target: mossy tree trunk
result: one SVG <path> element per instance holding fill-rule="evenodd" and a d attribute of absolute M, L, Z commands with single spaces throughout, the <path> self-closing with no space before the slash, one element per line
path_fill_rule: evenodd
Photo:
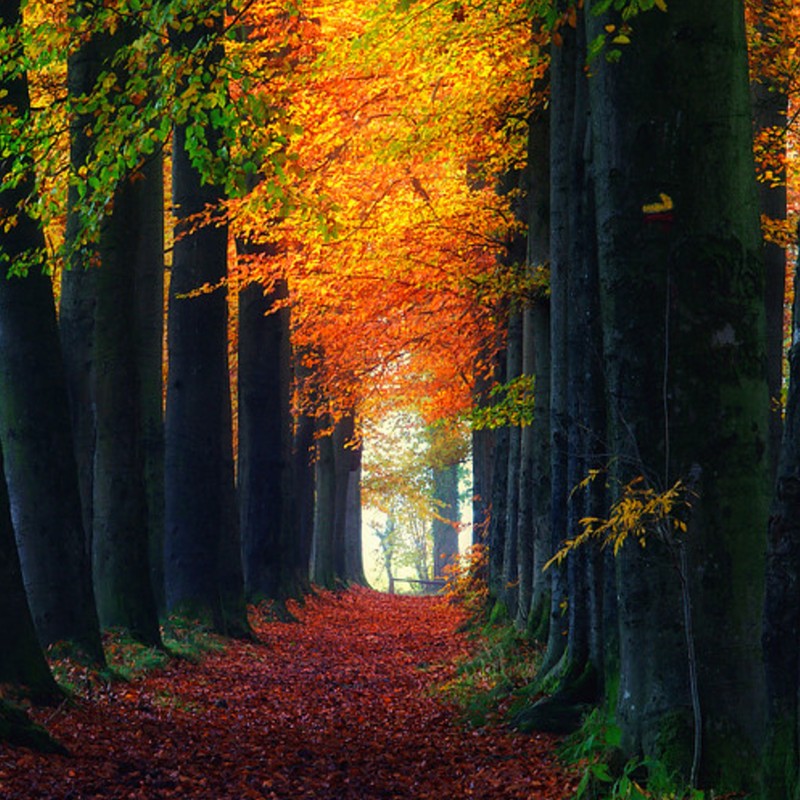
<path fill-rule="evenodd" d="M 766 588 L 763 638 L 768 704 L 768 733 L 766 741 L 764 765 L 764 795 L 770 800 L 796 797 L 800 786 L 800 759 L 798 689 L 800 682 L 800 285 L 796 272 L 792 326 L 792 345 L 789 351 L 789 385 L 785 411 L 784 432 L 777 477 L 777 489 L 769 521 L 766 572 Z"/>
<path fill-rule="evenodd" d="M 680 477 L 694 486 L 686 548 L 688 568 L 676 570 L 675 550 L 652 539 L 644 550 L 629 542 L 619 559 L 620 678 L 618 710 L 627 748 L 662 758 L 689 777 L 699 754 L 699 780 L 705 785 L 738 790 L 753 788 L 755 763 L 763 736 L 764 692 L 759 638 L 768 496 L 764 307 L 743 10 L 740 2 L 674 0 L 665 14 L 655 9 L 637 18 L 632 40 L 616 64 L 599 57 L 590 80 L 606 375 L 608 383 L 612 451 L 617 455 L 617 479 L 626 482 L 640 475 L 653 487 L 665 488 Z M 689 580 L 698 678 L 697 699 L 702 717 L 701 741 L 692 737 L 695 721 L 681 599 L 680 572 Z M 608 24 L 621 24 L 615 17 L 596 18 L 589 8 L 590 40 Z"/>
<path fill-rule="evenodd" d="M 99 663 L 103 659 L 86 546 L 69 413 L 67 390 L 51 283 L 44 261 L 45 240 L 38 223 L 22 210 L 16 224 L 0 236 L 0 439 L 19 554 L 31 609 L 40 641 L 45 644 L 66 640 L 74 641 Z M 2 110 L 23 120 L 31 110 L 25 73 L 3 81 Z M 32 169 L 20 183 L 2 193 L 0 207 L 17 209 L 34 191 Z M 7 1 L 2 7 L 2 25 L 11 42 L 23 47 L 13 30 L 20 21 L 20 3 Z M 28 265 L 25 277 L 6 275 L 21 258 Z M 0 173 L 4 178 L 11 165 L 0 161 Z"/>
<path fill-rule="evenodd" d="M 126 629 L 136 638 L 150 645 L 160 645 L 158 616 L 150 567 L 151 533 L 146 474 L 145 406 L 161 405 L 161 381 L 146 381 L 141 368 L 160 366 L 160 342 L 150 337 L 148 353 L 140 334 L 143 329 L 138 301 L 143 295 L 138 282 L 163 259 L 163 239 L 157 235 L 163 212 L 161 158 L 155 158 L 142 165 L 136 179 L 128 179 L 115 192 L 114 211 L 103 224 L 100 249 L 101 266 L 96 279 L 97 297 L 94 332 L 94 370 L 93 389 L 96 435 L 94 460 L 92 553 L 95 592 L 101 625 Z M 142 390 L 147 384 L 154 395 L 146 398 Z M 151 302 L 164 302 L 151 291 Z"/>
<path fill-rule="evenodd" d="M 190 153 L 203 145 L 191 136 L 190 123 L 176 124 L 173 135 L 173 203 L 177 217 L 169 298 L 168 331 L 169 366 L 165 426 L 165 575 L 167 607 L 171 611 L 181 611 L 206 620 L 222 632 L 246 632 L 238 522 L 236 511 L 232 443 L 226 286 L 224 282 L 227 272 L 227 227 L 219 217 L 222 192 L 210 177 L 201 174 Z M 177 55 L 185 57 L 210 30 L 200 19 L 195 26 L 173 36 L 170 43 Z M 219 135 L 210 123 L 204 132 L 211 159 L 220 157 Z M 204 67 L 212 70 L 220 55 L 219 44 L 209 52 Z M 207 21 L 219 32 L 223 19 L 214 16 Z M 210 290 L 190 296 L 206 285 Z M 197 223 L 205 214 L 210 216 L 202 225 Z"/>

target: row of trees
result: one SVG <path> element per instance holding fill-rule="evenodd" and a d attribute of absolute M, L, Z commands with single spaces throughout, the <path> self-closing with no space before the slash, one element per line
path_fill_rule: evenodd
<path fill-rule="evenodd" d="M 243 192 L 257 180 L 255 160 L 280 141 L 268 122 L 265 100 L 256 96 L 239 55 L 224 43 L 243 25 L 221 4 L 126 3 L 28 6 L 23 20 L 19 1 L 0 6 L 2 25 L 2 261 L 9 278 L 0 282 L 0 438 L 3 454 L 2 546 L 2 618 L 11 634 L 2 656 L 0 678 L 39 696 L 56 691 L 39 648 L 69 640 L 96 662 L 104 661 L 100 630 L 120 627 L 147 644 L 160 644 L 159 615 L 178 612 L 202 619 L 226 634 L 247 635 L 245 600 L 300 598 L 313 581 L 325 586 L 362 580 L 358 490 L 359 459 L 351 417 L 339 415 L 316 445 L 313 419 L 292 424 L 288 313 L 278 310 L 282 289 L 242 280 L 231 293 L 227 276 L 233 240 L 243 261 L 259 246 L 241 232 L 232 240 L 225 204 L 240 183 Z M 238 321 L 237 363 L 229 356 L 230 316 Z M 238 402 L 238 437 L 233 436 L 232 395 Z M 173 219 L 165 230 L 165 183 Z"/>
<path fill-rule="evenodd" d="M 788 31 L 798 20 L 793 3 L 752 3 L 746 14 L 742 4 L 685 1 L 613 3 L 597 0 L 578 8 L 565 3 L 556 12 L 549 108 L 531 117 L 527 170 L 528 270 L 549 263 L 549 290 L 510 310 L 503 372 L 509 387 L 520 376 L 535 376 L 534 422 L 474 436 L 475 468 L 484 502 L 476 507 L 476 524 L 488 517 L 490 586 L 517 624 L 547 642 L 538 683 L 558 690 L 520 716 L 526 725 L 557 725 L 562 712 L 600 701 L 621 726 L 624 752 L 658 759 L 694 785 L 723 787 L 775 798 L 795 797 L 800 780 L 797 739 L 796 462 L 794 347 L 782 447 L 780 406 L 787 232 L 787 108 L 796 96 L 796 62 Z M 761 183 L 760 195 L 753 158 L 755 137 Z"/>
<path fill-rule="evenodd" d="M 158 611 L 185 610 L 232 634 L 246 632 L 245 599 L 299 596 L 310 585 L 363 579 L 359 541 L 359 436 L 364 421 L 411 408 L 431 431 L 450 430 L 467 414 L 478 423 L 473 438 L 475 531 L 488 535 L 492 592 L 520 625 L 548 641 L 541 681 L 561 686 L 552 704 L 603 700 L 622 725 L 625 751 L 658 757 L 696 783 L 750 789 L 757 781 L 751 764 L 760 759 L 766 796 L 792 796 L 798 780 L 794 507 L 793 393 L 790 389 L 779 468 L 780 418 L 770 401 L 780 396 L 787 163 L 785 129 L 794 57 L 783 33 L 797 22 L 791 2 L 752 3 L 748 31 L 741 3 L 639 0 L 543 3 L 373 4 L 244 5 L 127 1 L 66 6 L 2 4 L 2 251 L 11 276 L 0 284 L 0 438 L 9 503 L 4 525 L 2 616 L 23 626 L 0 664 L 0 679 L 53 691 L 39 645 L 70 638 L 101 660 L 100 627 L 123 626 L 145 641 L 158 642 Z M 620 548 L 576 547 L 562 563 L 542 569 L 587 517 Z M 753 159 L 753 97 L 759 129 L 755 150 L 762 176 L 761 209 Z M 774 472 L 780 489 L 766 538 Z M 167 364 L 161 358 L 166 294 Z M 34 622 L 25 621 L 22 575 Z"/>
<path fill-rule="evenodd" d="M 359 53 L 352 41 L 376 36 L 356 4 L 277 8 L 274 4 L 121 0 L 115 4 L 10 2 L 2 5 L 0 251 L 8 278 L 0 282 L 0 429 L 4 468 L 2 616 L 19 629 L 0 662 L 0 682 L 23 685 L 35 696 L 56 691 L 41 651 L 55 642 L 71 641 L 95 662 L 103 663 L 102 630 L 119 627 L 147 644 L 160 644 L 159 619 L 166 613 L 187 613 L 230 635 L 247 635 L 246 601 L 299 598 L 314 584 L 331 587 L 364 580 L 360 536 L 361 420 L 386 414 L 388 394 L 399 395 L 432 425 L 437 416 L 453 417 L 468 404 L 476 352 L 494 347 L 496 311 L 504 290 L 496 277 L 495 252 L 502 248 L 507 204 L 485 179 L 506 156 L 501 111 L 526 102 L 524 69 L 527 20 L 515 7 L 511 20 L 486 12 L 478 29 L 468 29 L 448 11 L 422 32 L 440 38 L 440 48 L 399 65 L 383 46 Z M 458 35 L 478 43 L 465 63 L 486 77 L 498 44 L 509 57 L 491 101 L 451 63 Z M 441 507 L 452 504 L 455 456 L 432 463 Z M 445 522 L 435 560 L 442 566 L 453 549 L 454 525 Z M 404 23 L 381 8 L 389 40 Z M 484 144 L 477 133 L 494 128 L 498 133 Z M 459 126 L 438 131 L 443 119 Z"/>

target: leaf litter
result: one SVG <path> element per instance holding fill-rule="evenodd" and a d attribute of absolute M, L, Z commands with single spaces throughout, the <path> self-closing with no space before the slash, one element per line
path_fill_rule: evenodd
<path fill-rule="evenodd" d="M 458 661 L 468 657 L 472 644 L 459 630 L 465 614 L 443 598 L 387 595 L 363 588 L 340 593 L 321 592 L 290 608 L 298 622 L 274 622 L 264 608 L 253 609 L 251 619 L 257 642 L 233 641 L 198 664 L 174 659 L 164 669 L 109 686 L 54 709 L 35 709 L 30 714 L 70 751 L 70 756 L 46 755 L 0 744 L 0 798 L 48 800 L 155 800 L 180 797 L 213 800 L 445 800 L 456 797 L 480 800 L 559 800 L 570 797 L 575 783 L 555 758 L 556 738 L 543 734 L 519 734 L 496 725 L 471 730 L 461 723 L 458 711 L 435 687 L 453 678 Z"/>

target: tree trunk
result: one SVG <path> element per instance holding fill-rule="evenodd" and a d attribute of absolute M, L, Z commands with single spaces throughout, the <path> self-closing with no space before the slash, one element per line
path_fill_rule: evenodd
<path fill-rule="evenodd" d="M 764 778 L 765 797 L 769 800 L 796 797 L 800 782 L 800 759 L 798 689 L 800 682 L 800 280 L 796 271 L 792 321 L 793 343 L 789 351 L 789 382 L 781 453 L 776 492 L 769 521 L 766 569 L 766 586 L 763 639 L 768 706 L 768 732 L 765 749 Z"/>
<path fill-rule="evenodd" d="M 273 293 L 266 295 L 261 284 L 253 283 L 241 290 L 239 298 L 239 462 L 238 477 L 245 588 L 249 599 L 268 598 L 279 601 L 303 595 L 307 577 L 307 567 L 299 550 L 300 541 L 297 533 L 292 452 L 292 422 L 290 406 L 291 375 L 288 307 L 275 310 L 271 307 L 286 298 L 287 290 L 285 283 L 279 283 Z"/>
<path fill-rule="evenodd" d="M 169 303 L 168 332 L 169 369 L 165 427 L 165 569 L 167 607 L 209 620 L 220 631 L 247 629 L 246 620 L 241 619 L 243 587 L 229 586 L 222 592 L 223 580 L 234 583 L 242 568 L 234 563 L 239 540 L 238 521 L 233 513 L 235 492 L 233 471 L 230 393 L 227 345 L 227 301 L 224 280 L 227 270 L 227 227 L 216 215 L 222 197 L 219 188 L 204 180 L 187 152 L 188 125 L 176 125 L 173 136 L 173 203 L 177 215 Z M 191 48 L 203 31 L 199 26 L 174 37 L 173 46 L 180 56 L 182 47 Z M 216 131 L 211 126 L 205 132 L 212 153 L 218 148 Z M 198 227 L 197 216 L 205 213 L 212 215 L 208 223 Z M 205 286 L 209 287 L 196 296 L 187 295 Z"/>
<path fill-rule="evenodd" d="M 518 587 L 518 573 L 519 545 L 518 530 L 520 470 L 520 457 L 522 430 L 519 425 L 510 425 L 508 429 L 508 450 L 506 488 L 504 532 L 503 544 L 501 597 L 504 601 L 511 620 L 516 617 L 519 598 Z M 506 380 L 510 382 L 522 376 L 522 313 L 518 306 L 511 310 L 508 334 Z"/>
<path fill-rule="evenodd" d="M 433 566 L 435 578 L 443 578 L 446 573 L 446 568 L 456 563 L 458 556 L 458 526 L 459 520 L 458 463 L 433 467 L 433 496 L 438 505 L 433 522 Z"/>
<path fill-rule="evenodd" d="M 99 254 L 95 245 L 83 241 L 83 225 L 77 184 L 71 182 L 68 191 L 65 243 L 68 255 L 67 268 L 62 272 L 58 319 L 70 405 L 70 411 L 78 472 L 83 520 L 87 541 L 87 553 L 92 553 L 94 451 L 96 434 L 92 385 L 92 374 L 94 359 L 94 321 Z M 95 36 L 84 42 L 69 56 L 67 64 L 67 87 L 71 98 L 91 95 L 108 55 L 98 44 Z M 92 140 L 85 131 L 94 121 L 90 115 L 75 115 L 70 121 L 70 168 L 74 175 L 90 159 Z M 76 3 L 71 11 L 77 23 L 90 13 L 84 3 Z"/>
<path fill-rule="evenodd" d="M 335 536 L 335 515 L 336 493 L 334 444 L 332 435 L 327 433 L 319 437 L 317 444 L 317 458 L 315 468 L 315 487 L 314 532 L 311 561 L 311 579 L 313 583 L 324 588 L 332 589 L 336 587 Z"/>
<path fill-rule="evenodd" d="M 38 641 L 26 596 L 15 542 L 5 478 L 0 462 L 0 624 L 3 630 L 4 644 L 0 651 L 0 685 L 11 685 L 20 687 L 34 700 L 51 700 L 60 696 L 60 692 L 53 678 Z"/>
<path fill-rule="evenodd" d="M 314 534 L 314 515 L 315 503 L 314 456 L 315 451 L 314 430 L 314 420 L 301 412 L 297 420 L 293 449 L 294 481 L 297 504 L 297 514 L 298 562 L 301 567 L 305 585 L 309 582 L 312 545 Z"/>
<path fill-rule="evenodd" d="M 550 333 L 549 300 L 543 291 L 533 298 L 525 313 L 523 335 L 523 367 L 535 378 L 534 390 L 535 404 L 533 421 L 523 432 L 521 460 L 520 501 L 520 560 L 529 563 L 528 567 L 520 566 L 520 593 L 528 596 L 527 606 L 527 629 L 540 640 L 546 636 L 549 617 L 549 576 L 543 575 L 542 568 L 552 554 L 549 520 L 551 511 L 549 435 L 550 377 Z M 530 275 L 544 270 L 549 261 L 550 247 L 550 111 L 542 111 L 530 121 L 528 139 L 528 219 L 527 262 Z M 530 587 L 525 586 L 525 573 L 530 570 Z M 522 617 L 518 613 L 518 623 L 522 623 Z"/>
<path fill-rule="evenodd" d="M 104 662 L 89 570 L 68 407 L 68 400 L 51 283 L 43 265 L 44 237 L 36 221 L 21 212 L 16 225 L 0 235 L 0 258 L 4 272 L 11 270 L 16 258 L 25 257 L 30 261 L 26 277 L 0 277 L 0 435 L 12 514 L 22 570 L 39 639 L 44 644 L 70 639 L 82 647 L 95 661 Z M 3 111 L 24 117 L 30 109 L 27 81 L 25 75 L 4 81 Z M 0 198 L 2 208 L 15 208 L 34 191 L 32 173 L 15 188 L 6 190 Z M 19 2 L 8 2 L 4 6 L 3 25 L 8 30 L 20 21 Z M 0 163 L 3 176 L 12 165 Z"/>
<path fill-rule="evenodd" d="M 567 536 L 567 500 L 570 490 L 567 473 L 568 429 L 567 387 L 568 373 L 567 337 L 569 316 L 568 279 L 569 273 L 570 222 L 569 205 L 571 185 L 571 141 L 574 117 L 576 46 L 574 33 L 567 31 L 562 45 L 552 46 L 551 63 L 550 159 L 550 387 L 549 399 L 550 465 L 550 549 L 555 553 Z M 564 610 L 567 604 L 567 577 L 565 567 L 554 566 L 549 569 L 550 589 L 550 609 L 546 655 L 540 673 L 544 675 L 561 659 L 566 644 L 567 620 Z"/>
<path fill-rule="evenodd" d="M 335 496 L 334 518 L 335 522 L 334 541 L 334 561 L 336 565 L 336 578 L 345 584 L 356 583 L 365 584 L 361 546 L 361 515 L 360 490 L 361 447 L 356 438 L 355 413 L 348 413 L 336 424 L 333 435 Z"/>
<path fill-rule="evenodd" d="M 472 498 L 472 524 L 473 528 L 472 545 L 488 544 L 491 513 L 491 504 L 494 462 L 494 450 L 496 443 L 495 431 L 488 428 L 472 430 L 472 471 L 473 475 Z M 473 392 L 476 407 L 484 407 L 488 401 L 489 382 L 482 376 L 478 376 Z"/>
<path fill-rule="evenodd" d="M 767 336 L 767 372 L 770 397 L 770 455 L 773 478 L 777 469 L 780 455 L 783 423 L 781 405 L 784 359 L 784 300 L 786 276 L 786 248 L 764 240 L 763 253 L 765 284 L 765 301 Z M 788 98 L 785 87 L 762 81 L 754 83 L 753 90 L 755 131 L 771 129 L 785 131 L 787 126 Z M 761 213 L 774 220 L 784 220 L 787 215 L 787 176 L 785 166 L 773 168 L 773 179 L 759 184 L 760 205 Z M 777 10 L 775 0 L 761 0 L 760 7 L 764 15 Z M 786 36 L 783 45 L 786 49 L 790 46 L 790 38 Z"/>
<path fill-rule="evenodd" d="M 591 88 L 606 375 L 608 382 L 612 450 L 618 459 L 617 479 L 624 483 L 639 475 L 656 488 L 669 487 L 678 477 L 694 486 L 684 567 L 679 549 L 651 540 L 644 551 L 629 542 L 619 559 L 620 674 L 618 710 L 626 747 L 661 759 L 692 777 L 702 754 L 698 779 L 705 785 L 737 790 L 753 788 L 753 769 L 762 740 L 764 703 L 759 628 L 763 589 L 763 555 L 768 503 L 767 424 L 763 287 L 752 153 L 745 38 L 741 2 L 673 0 L 667 13 L 653 11 L 638 17 L 634 34 L 618 64 L 598 59 Z M 683 612 L 690 612 L 698 673 L 697 692 L 692 687 Z M 590 38 L 617 19 L 596 18 L 589 10 Z M 681 575 L 688 580 L 691 609 L 682 600 Z M 702 743 L 692 730 L 701 722 Z"/>
<path fill-rule="evenodd" d="M 152 235 L 163 212 L 161 159 L 155 159 L 141 167 L 136 179 L 129 179 L 116 191 L 113 211 L 102 225 L 100 251 L 102 265 L 97 276 L 94 339 L 94 370 L 93 391 L 96 433 L 93 490 L 93 552 L 94 583 L 99 617 L 103 627 L 122 627 L 146 644 L 160 644 L 159 625 L 149 563 L 150 533 L 145 473 L 144 398 L 140 367 L 151 353 L 144 352 L 137 304 L 139 276 L 162 258 L 162 240 Z M 147 398 L 151 405 L 160 400 L 160 383 L 149 385 L 156 398 Z"/>

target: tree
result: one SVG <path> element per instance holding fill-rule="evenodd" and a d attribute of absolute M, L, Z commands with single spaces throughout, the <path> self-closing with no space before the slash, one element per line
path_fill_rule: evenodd
<path fill-rule="evenodd" d="M 193 108 L 194 119 L 178 119 L 173 135 L 173 202 L 176 218 L 168 316 L 169 377 L 167 387 L 165 430 L 165 572 L 167 607 L 204 618 L 221 632 L 240 633 L 247 629 L 242 594 L 238 520 L 235 512 L 230 395 L 227 349 L 227 305 L 225 284 L 228 236 L 220 206 L 223 196 L 213 170 L 220 156 L 220 137 L 207 110 Z M 205 32 L 220 33 L 223 22 L 221 11 L 210 9 L 205 17 L 187 20 L 184 30 L 173 32 L 171 46 L 187 66 L 181 79 L 187 92 L 197 80 L 214 83 L 216 94 L 226 90 L 215 69 L 221 56 L 221 44 Z"/>
<path fill-rule="evenodd" d="M 62 308 L 62 342 L 71 349 L 72 418 L 82 435 L 76 454 L 84 475 L 82 490 L 85 522 L 92 558 L 96 603 L 102 627 L 121 627 L 148 644 L 161 643 L 149 559 L 152 552 L 150 520 L 161 520 L 154 507 L 160 494 L 152 485 L 149 496 L 144 465 L 155 462 L 147 445 L 145 424 L 159 437 L 161 418 L 161 330 L 163 299 L 163 163 L 158 150 L 122 176 L 98 230 L 96 248 L 82 241 L 83 227 L 80 193 L 73 188 L 67 247 L 72 249 L 73 272 L 67 272 Z M 76 9 L 76 24 L 87 23 L 91 31 L 69 63 L 71 100 L 76 107 L 100 101 L 123 103 L 131 76 L 121 56 L 140 31 L 129 20 L 119 22 L 113 35 L 101 29 L 94 32 L 91 11 Z M 77 114 L 72 125 L 71 170 L 81 176 L 97 156 L 93 114 Z M 122 94 L 104 99 L 100 75 L 113 74 Z"/>
<path fill-rule="evenodd" d="M 22 687 L 32 698 L 40 700 L 51 700 L 60 694 L 38 641 L 26 596 L 14 536 L 7 490 L 4 478 L 0 483 L 0 579 L 0 616 L 7 639 L 0 655 L 0 684 Z"/>
<path fill-rule="evenodd" d="M 261 597 L 280 601 L 301 596 L 306 589 L 309 560 L 301 547 L 293 457 L 293 422 L 291 414 L 291 386 L 292 376 L 289 310 L 285 303 L 288 292 L 285 282 L 278 282 L 270 292 L 259 283 L 251 283 L 239 292 L 238 407 L 238 478 L 245 587 L 250 600 Z"/>
<path fill-rule="evenodd" d="M 433 520 L 433 570 L 434 578 L 442 578 L 445 574 L 446 568 L 454 564 L 459 554 L 458 537 L 460 523 L 459 516 L 459 494 L 458 485 L 459 471 L 458 464 L 451 464 L 433 469 L 433 492 L 435 501 L 439 507 Z"/>
<path fill-rule="evenodd" d="M 707 785 L 745 789 L 754 780 L 749 765 L 758 754 L 763 728 L 763 686 L 760 674 L 759 611 L 763 589 L 763 538 L 767 517 L 767 401 L 764 371 L 764 323 L 757 205 L 753 166 L 743 6 L 712 2 L 700 5 L 674 0 L 666 13 L 657 9 L 637 17 L 633 35 L 627 36 L 620 16 L 587 14 L 590 43 L 611 29 L 623 49 L 618 61 L 596 58 L 590 85 L 605 366 L 610 417 L 609 443 L 621 485 L 638 475 L 662 488 L 681 476 L 693 489 L 684 575 L 690 591 L 698 682 L 691 687 L 679 581 L 668 548 L 653 541 L 644 550 L 629 546 L 619 559 L 620 682 L 616 703 L 627 749 L 642 749 Z"/>
<path fill-rule="evenodd" d="M 17 2 L 7 2 L 2 10 L 3 29 L 15 57 L 2 64 L 2 112 L 11 155 L 3 162 L 0 203 L 6 214 L 0 245 L 4 274 L 0 287 L 0 434 L 15 532 L 29 601 L 40 641 L 45 644 L 69 639 L 84 649 L 93 660 L 104 661 L 94 603 L 71 434 L 66 387 L 51 282 L 44 263 L 44 238 L 41 228 L 24 203 L 36 190 L 29 151 L 14 161 L 24 137 L 16 141 L 30 116 L 25 54 L 20 33 L 20 8 Z"/>

